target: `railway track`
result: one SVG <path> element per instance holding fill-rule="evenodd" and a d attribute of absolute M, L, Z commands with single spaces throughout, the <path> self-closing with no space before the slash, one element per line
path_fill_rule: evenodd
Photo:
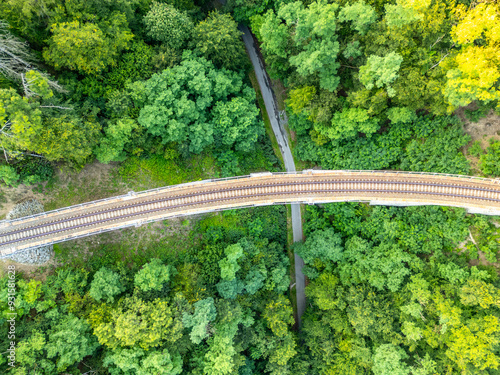
<path fill-rule="evenodd" d="M 500 181 L 487 179 L 442 175 L 386 172 L 336 171 L 305 171 L 301 173 L 279 174 L 257 174 L 249 177 L 184 184 L 80 205 L 15 220 L 0 222 L 0 257 L 17 251 L 59 242 L 121 228 L 172 217 L 247 206 L 298 202 L 309 203 L 349 201 L 368 201 L 376 204 L 399 205 L 420 205 L 427 204 L 463 207 L 472 212 L 500 215 Z"/>

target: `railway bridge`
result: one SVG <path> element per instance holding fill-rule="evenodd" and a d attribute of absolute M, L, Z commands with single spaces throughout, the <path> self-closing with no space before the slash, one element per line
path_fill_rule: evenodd
<path fill-rule="evenodd" d="M 490 215 L 500 215 L 500 180 L 466 176 L 425 173 L 385 171 L 335 171 L 307 170 L 300 172 L 272 173 L 266 172 L 237 177 L 199 181 L 166 187 L 85 203 L 14 220 L 0 220 L 0 258 L 20 251 L 132 226 L 139 226 L 145 223 L 181 216 L 238 208 L 275 204 L 300 203 L 312 204 L 349 201 L 366 202 L 376 205 L 396 205 L 400 206 L 427 205 L 452 206 L 465 208 L 468 212 Z"/>

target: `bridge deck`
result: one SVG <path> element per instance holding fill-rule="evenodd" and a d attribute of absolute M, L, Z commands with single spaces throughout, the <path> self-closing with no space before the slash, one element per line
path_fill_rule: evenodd
<path fill-rule="evenodd" d="M 178 216 L 190 215 L 205 212 L 250 206 L 297 202 L 312 204 L 326 202 L 361 201 L 389 205 L 437 205 L 463 207 L 473 212 L 500 216 L 500 180 L 485 179 L 463 176 L 376 171 L 305 171 L 301 173 L 258 174 L 240 178 L 204 181 L 167 187 L 108 199 L 65 208 L 11 221 L 0 221 L 0 256 L 5 256 L 17 251 L 55 243 L 126 227 Z"/>

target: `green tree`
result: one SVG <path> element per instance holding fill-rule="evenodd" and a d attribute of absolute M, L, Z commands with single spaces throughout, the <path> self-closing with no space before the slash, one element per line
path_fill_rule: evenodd
<path fill-rule="evenodd" d="M 314 259 L 318 259 L 324 262 L 340 262 L 343 258 L 343 249 L 341 236 L 332 229 L 330 228 L 324 230 L 318 230 L 314 232 L 308 237 L 304 243 L 304 246 L 300 247 L 295 251 L 299 254 L 306 264 L 313 263 Z"/>
<path fill-rule="evenodd" d="M 104 359 L 103 364 L 110 367 L 108 369 L 112 375 L 130 374 L 133 375 L 148 375 L 152 374 L 163 375 L 179 375 L 182 371 L 182 359 L 179 353 L 170 354 L 167 349 L 159 350 L 153 350 L 145 351 L 139 348 L 128 349 L 121 348 L 107 353 Z"/>
<path fill-rule="evenodd" d="M 105 131 L 106 136 L 101 139 L 99 145 L 94 152 L 98 160 L 102 163 L 108 163 L 112 161 L 122 161 L 125 159 L 124 150 L 125 144 L 130 140 L 132 132 L 138 127 L 135 120 L 128 118 L 123 118 L 108 123 L 108 126 Z"/>
<path fill-rule="evenodd" d="M 57 357 L 57 368 L 59 372 L 63 371 L 69 366 L 80 361 L 85 357 L 93 354 L 99 345 L 94 337 L 91 333 L 88 323 L 70 314 L 63 318 L 48 334 L 49 338 L 46 347 L 48 358 Z"/>
<path fill-rule="evenodd" d="M 343 112 L 335 112 L 331 121 L 331 125 L 327 126 L 318 123 L 315 128 L 319 133 L 331 139 L 348 139 L 356 137 L 359 132 L 367 134 L 368 136 L 376 132 L 379 128 L 379 119 L 369 116 L 367 110 L 360 108 L 344 108 Z"/>
<path fill-rule="evenodd" d="M 217 147 L 232 146 L 238 151 L 247 152 L 253 151 L 256 143 L 259 136 L 264 134 L 264 128 L 259 118 L 260 114 L 259 110 L 255 104 L 256 98 L 255 92 L 251 87 L 246 87 L 241 91 L 242 96 L 234 97 L 229 101 L 216 103 L 212 111 L 214 126 L 214 132 L 220 136 L 214 139 Z"/>
<path fill-rule="evenodd" d="M 119 306 L 111 311 L 104 309 L 95 309 L 91 315 L 94 334 L 98 339 L 100 343 L 114 350 L 119 347 L 139 347 L 145 350 L 157 347 L 166 343 L 173 344 L 182 337 L 182 323 L 179 317 L 174 316 L 174 312 L 167 302 L 159 299 L 149 302 L 145 302 L 137 298 L 134 297 L 121 300 Z"/>
<path fill-rule="evenodd" d="M 128 44 L 134 35 L 128 30 L 125 15 L 117 13 L 102 26 L 94 23 L 82 23 L 78 20 L 54 24 L 51 28 L 52 36 L 49 41 L 49 46 L 44 50 L 43 55 L 46 61 L 58 69 L 65 67 L 70 69 L 93 74 L 98 73 L 110 65 L 115 65 L 119 52 L 128 47 Z"/>
<path fill-rule="evenodd" d="M 15 186 L 18 181 L 20 176 L 19 175 L 13 167 L 6 165 L 0 165 L 0 180 L 5 184 L 8 186 Z"/>
<path fill-rule="evenodd" d="M 479 165 L 480 169 L 485 175 L 489 175 L 497 177 L 500 176 L 500 142 L 492 140 L 487 148 L 487 153 L 480 156 Z"/>
<path fill-rule="evenodd" d="M 372 370 L 375 375 L 405 375 L 409 374 L 410 370 L 407 365 L 402 361 L 408 358 L 408 356 L 402 348 L 391 344 L 383 344 L 376 349 L 373 358 L 373 366 Z"/>
<path fill-rule="evenodd" d="M 263 40 L 262 47 L 267 55 L 275 55 L 281 58 L 288 59 L 289 63 L 297 69 L 297 73 L 303 77 L 319 76 L 319 83 L 321 88 L 331 91 L 336 89 L 340 81 L 337 72 L 340 65 L 336 60 L 340 49 L 336 32 L 336 4 L 329 4 L 325 1 L 313 2 L 306 9 L 300 1 L 281 5 L 276 15 L 270 10 L 266 15 L 260 31 Z"/>
<path fill-rule="evenodd" d="M 338 18 L 339 21 L 352 21 L 355 29 L 361 34 L 365 34 L 372 23 L 373 24 L 377 19 L 377 14 L 374 8 L 364 2 L 364 0 L 360 0 L 353 4 L 348 4 L 343 7 L 342 8 L 339 13 Z"/>
<path fill-rule="evenodd" d="M 104 301 L 107 303 L 113 303 L 116 295 L 122 293 L 125 289 L 122 283 L 118 274 L 109 269 L 105 267 L 101 267 L 94 275 L 93 281 L 92 281 L 89 293 L 92 298 L 99 302 Z"/>
<path fill-rule="evenodd" d="M 201 53 L 207 60 L 211 60 L 217 67 L 224 67 L 228 69 L 238 70 L 246 64 L 246 54 L 244 45 L 241 39 L 242 32 L 238 30 L 236 23 L 230 14 L 223 14 L 216 12 L 211 12 L 205 20 L 200 22 L 194 29 L 192 38 L 195 49 Z"/>
<path fill-rule="evenodd" d="M 144 17 L 144 22 L 146 26 L 147 34 L 154 39 L 163 43 L 169 47 L 176 50 L 182 49 L 190 38 L 194 25 L 186 12 L 179 11 L 171 5 L 154 1 L 152 4 L 150 10 Z"/>
<path fill-rule="evenodd" d="M 256 114 L 253 95 L 249 89 L 244 88 L 241 76 L 224 69 L 218 70 L 209 62 L 203 58 L 194 58 L 191 53 L 185 52 L 182 63 L 170 69 L 166 69 L 159 75 L 155 75 L 136 91 L 143 104 L 138 120 L 152 135 L 161 137 L 163 144 L 175 141 L 184 152 L 200 153 L 204 149 L 214 143 L 251 151 L 259 134 L 263 132 L 262 122 L 251 119 L 252 114 Z"/>
<path fill-rule="evenodd" d="M 16 353 L 16 358 L 18 373 L 13 372 L 17 375 L 27 374 L 29 370 L 40 371 L 41 374 L 51 374 L 58 370 L 52 361 L 48 359 L 46 351 L 47 347 L 47 341 L 44 333 L 38 330 L 32 330 L 31 335 L 17 344 Z"/>
<path fill-rule="evenodd" d="M 50 116 L 58 107 L 53 105 L 42 106 L 37 97 L 22 97 L 13 88 L 8 89 L 0 89 L 0 124 L 3 124 L 0 133 L 0 145 L 15 156 L 27 151 L 36 152 L 42 154 L 51 161 L 69 160 L 81 165 L 91 154 L 91 150 L 95 143 L 100 127 L 92 118 L 86 119 L 69 114 Z"/>
<path fill-rule="evenodd" d="M 238 260 L 243 256 L 243 250 L 240 244 L 229 245 L 224 251 L 226 256 L 227 257 L 219 261 L 221 272 L 221 279 L 230 281 L 236 278 L 236 272 L 241 268 L 238 264 Z"/>
<path fill-rule="evenodd" d="M 383 57 L 373 55 L 368 57 L 367 64 L 360 67 L 359 78 L 362 84 L 370 91 L 373 87 L 381 88 L 385 86 L 389 97 L 393 97 L 396 95 L 396 91 L 391 87 L 391 83 L 398 77 L 398 72 L 403 61 L 403 57 L 396 52 L 392 52 Z"/>
<path fill-rule="evenodd" d="M 263 317 L 266 321 L 267 325 L 276 336 L 281 337 L 286 336 L 289 332 L 289 326 L 294 324 L 293 311 L 290 302 L 286 297 L 282 295 L 278 295 L 275 299 L 269 302 L 266 306 L 263 313 Z"/>
<path fill-rule="evenodd" d="M 208 325 L 209 327 L 210 322 L 214 321 L 217 315 L 216 309 L 214 303 L 214 299 L 210 297 L 199 301 L 194 304 L 195 311 L 193 315 L 184 313 L 182 319 L 183 323 L 186 328 L 191 328 L 190 336 L 191 340 L 194 344 L 200 344 L 202 340 L 203 340 L 209 336 Z"/>
<path fill-rule="evenodd" d="M 136 287 L 145 292 L 153 290 L 160 291 L 163 287 L 164 284 L 170 281 L 172 273 L 172 269 L 170 265 L 164 265 L 160 259 L 153 259 L 148 263 L 138 272 L 136 274 L 134 278 L 134 283 Z"/>

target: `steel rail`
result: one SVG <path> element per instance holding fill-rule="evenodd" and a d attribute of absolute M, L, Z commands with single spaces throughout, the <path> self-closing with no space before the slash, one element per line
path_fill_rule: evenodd
<path fill-rule="evenodd" d="M 92 211 L 88 213 L 81 215 L 70 216 L 63 219 L 48 221 L 42 224 L 25 227 L 17 230 L 3 233 L 0 232 L 0 238 L 3 237 L 23 232 L 28 230 L 32 230 L 73 220 L 77 220 L 90 217 L 99 214 L 109 213 L 128 208 L 132 208 L 155 203 L 170 201 L 176 199 L 188 198 L 202 194 L 208 194 L 216 192 L 228 192 L 246 190 L 254 188 L 281 187 L 308 184 L 316 185 L 330 183 L 366 183 L 384 185 L 398 185 L 429 186 L 458 188 L 476 191 L 481 191 L 497 193 L 497 190 L 489 188 L 483 188 L 472 186 L 466 186 L 455 184 L 418 182 L 410 181 L 387 181 L 350 179 L 352 180 L 334 180 L 306 181 L 282 183 L 271 183 L 265 184 L 247 185 L 240 187 L 233 187 L 218 189 L 214 189 L 204 190 L 203 193 L 194 193 L 178 195 L 174 195 L 170 197 L 164 198 L 152 199 L 137 203 L 125 204 L 117 207 L 101 210 Z M 392 190 L 386 192 L 397 192 Z M 4 243 L 0 242 L 1 247 Z"/>
<path fill-rule="evenodd" d="M 391 198 L 398 204 L 435 204 L 468 207 L 480 212 L 500 212 L 500 184 L 498 180 L 474 178 L 467 176 L 448 176 L 433 174 L 407 173 L 394 173 L 382 171 L 368 172 L 308 171 L 300 173 L 257 174 L 246 177 L 203 181 L 156 189 L 131 195 L 112 198 L 66 208 L 14 220 L 0 222 L 0 255 L 42 244 L 54 243 L 96 233 L 125 227 L 168 217 L 207 211 L 233 208 L 248 204 L 276 204 L 278 197 L 283 197 L 282 202 L 305 202 L 350 201 L 349 196 L 365 201 L 361 195 L 367 194 L 366 201 L 383 202 Z"/>
<path fill-rule="evenodd" d="M 166 211 L 182 207 L 201 205 L 209 203 L 232 200 L 251 198 L 257 196 L 281 195 L 294 194 L 307 194 L 312 192 L 308 190 L 301 191 L 291 191 L 264 193 L 258 193 L 240 196 L 219 198 L 211 199 L 197 202 L 193 202 L 164 207 L 141 211 L 109 218 L 97 220 L 90 223 L 76 225 L 30 236 L 20 239 L 4 242 L 0 242 L 0 246 L 11 244 L 62 232 L 108 222 L 161 211 Z M 339 192 L 345 193 L 362 192 L 386 193 L 403 194 L 414 194 L 414 192 L 403 190 L 362 189 L 323 189 L 313 191 L 316 193 L 332 193 Z M 500 202 L 500 199 L 492 198 L 468 196 L 468 195 L 446 193 L 430 192 L 419 192 L 419 194 L 458 197 L 468 199 L 476 199 Z M 136 204 L 139 205 L 147 205 L 145 204 Z M 122 208 L 115 210 L 122 210 Z M 71 221 L 69 218 L 67 221 Z"/>

